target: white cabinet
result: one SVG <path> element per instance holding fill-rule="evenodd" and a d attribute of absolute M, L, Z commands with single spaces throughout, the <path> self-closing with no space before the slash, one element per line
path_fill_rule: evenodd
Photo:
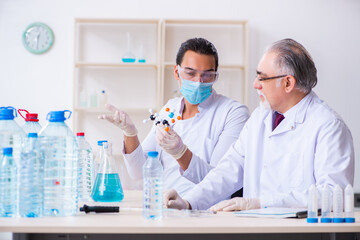
<path fill-rule="evenodd" d="M 108 102 L 127 112 L 138 128 L 140 141 L 145 138 L 151 127 L 151 123 L 143 124 L 142 120 L 149 117 L 148 108 L 158 110 L 171 98 L 179 95 L 178 84 L 173 74 L 176 54 L 182 42 L 194 37 L 202 37 L 208 39 L 216 46 L 219 56 L 219 78 L 214 87 L 218 92 L 247 104 L 246 88 L 247 90 L 247 25 L 245 21 L 191 20 L 149 19 L 145 20 L 133 19 L 75 19 L 74 69 L 73 124 L 75 132 L 84 131 L 86 138 L 94 149 L 97 150 L 96 141 L 106 139 L 113 142 L 113 151 L 116 158 L 121 158 L 121 153 L 123 136 L 120 129 L 105 121 L 97 119 L 97 115 L 108 113 L 100 102 L 100 98 L 106 96 Z M 122 58 L 127 57 L 129 49 L 133 54 L 134 62 L 124 62 Z M 138 59 L 146 61 L 139 63 Z M 100 92 L 105 91 L 105 95 Z"/>

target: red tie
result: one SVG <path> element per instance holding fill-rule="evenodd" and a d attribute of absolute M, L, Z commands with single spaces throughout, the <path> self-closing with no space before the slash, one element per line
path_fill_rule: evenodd
<path fill-rule="evenodd" d="M 276 118 L 275 116 L 274 128 L 273 130 L 279 125 L 284 118 L 285 117 L 281 114 L 277 112 L 275 112 Z"/>

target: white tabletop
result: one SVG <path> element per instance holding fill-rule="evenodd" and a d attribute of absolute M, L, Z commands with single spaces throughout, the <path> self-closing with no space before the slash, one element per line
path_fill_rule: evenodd
<path fill-rule="evenodd" d="M 319 223 L 311 224 L 306 222 L 306 219 L 280 219 L 258 218 L 250 218 L 236 217 L 232 212 L 219 212 L 215 214 L 198 217 L 169 217 L 158 221 L 143 219 L 141 211 L 121 211 L 121 207 L 141 207 L 141 191 L 126 191 L 124 199 L 121 203 L 114 204 L 110 203 L 106 204 L 102 203 L 89 203 L 89 205 L 115 205 L 120 206 L 120 213 L 87 214 L 83 213 L 79 213 L 75 216 L 71 217 L 58 217 L 28 218 L 0 218 L 0 232 L 29 233 L 59 233 L 63 232 L 70 233 L 162 233 L 169 233 L 173 234 L 180 233 L 263 233 L 315 233 L 338 232 L 360 232 L 360 212 L 356 212 L 356 223 L 343 223 L 339 224 L 331 223 Z"/>

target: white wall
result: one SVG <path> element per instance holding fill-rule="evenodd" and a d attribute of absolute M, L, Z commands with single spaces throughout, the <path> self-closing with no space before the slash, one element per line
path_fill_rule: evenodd
<path fill-rule="evenodd" d="M 356 154 L 360 152 L 360 124 L 356 124 L 360 116 L 359 98 L 360 82 L 360 0 L 260 0 L 256 1 L 234 0 L 185 0 L 181 1 L 163 0 L 133 0 L 129 1 L 111 0 L 0 0 L 0 106 L 8 105 L 29 109 L 40 114 L 40 118 L 44 119 L 47 112 L 54 109 L 72 109 L 73 54 L 74 18 L 178 18 L 201 19 L 245 19 L 249 21 L 250 37 L 250 76 L 254 76 L 257 63 L 266 45 L 283 38 L 293 38 L 303 44 L 312 55 L 317 66 L 319 82 L 314 91 L 343 117 L 353 134 Z M 54 30 L 55 40 L 53 48 L 47 53 L 39 56 L 31 54 L 24 48 L 21 41 L 22 33 L 26 26 L 35 21 L 40 21 L 49 25 Z M 250 109 L 254 110 L 258 101 L 257 95 L 250 84 Z M 360 193 L 360 163 L 357 159 L 355 190 Z"/>

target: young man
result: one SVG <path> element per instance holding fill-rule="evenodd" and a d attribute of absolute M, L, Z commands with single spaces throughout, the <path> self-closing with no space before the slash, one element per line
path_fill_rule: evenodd
<path fill-rule="evenodd" d="M 312 91 L 317 82 L 317 71 L 310 55 L 302 45 L 291 39 L 284 39 L 273 44 L 266 52 L 258 65 L 254 88 L 258 91 L 261 101 L 261 106 L 256 109 L 244 127 L 239 138 L 230 148 L 214 170 L 209 173 L 200 184 L 196 186 L 184 196 L 185 201 L 172 190 L 164 194 L 164 200 L 167 207 L 180 208 L 206 209 L 226 198 L 231 192 L 242 187 L 244 191 L 243 198 L 235 198 L 221 202 L 210 209 L 220 211 L 243 210 L 264 207 L 306 207 L 308 189 L 313 183 L 320 191 L 326 184 L 333 188 L 337 183 L 343 188 L 348 184 L 353 184 L 354 178 L 354 151 L 351 133 L 341 118 Z M 224 172 L 224 169 L 232 169 L 232 173 Z"/>
<path fill-rule="evenodd" d="M 217 51 L 213 44 L 203 38 L 194 38 L 188 40 L 181 45 L 176 57 L 176 66 L 174 66 L 174 74 L 179 84 L 183 97 L 171 99 L 160 112 L 161 116 L 165 111 L 165 107 L 175 110 L 175 115 L 181 116 L 182 120 L 176 122 L 170 127 L 170 131 L 166 132 L 162 124 L 155 125 L 141 145 L 138 139 L 136 128 L 126 113 L 110 105 L 108 107 L 114 114 L 100 116 L 100 118 L 108 120 L 121 128 L 124 134 L 124 149 L 123 153 L 128 172 L 133 179 L 142 179 L 142 167 L 146 159 L 147 151 L 158 151 L 160 160 L 164 168 L 164 189 L 175 188 L 181 195 L 190 190 L 206 176 L 211 169 L 215 168 L 218 162 L 228 149 L 236 140 L 249 116 L 247 107 L 235 101 L 216 93 L 212 87 L 218 77 L 218 56 Z M 232 168 L 225 171 L 231 172 Z"/>

